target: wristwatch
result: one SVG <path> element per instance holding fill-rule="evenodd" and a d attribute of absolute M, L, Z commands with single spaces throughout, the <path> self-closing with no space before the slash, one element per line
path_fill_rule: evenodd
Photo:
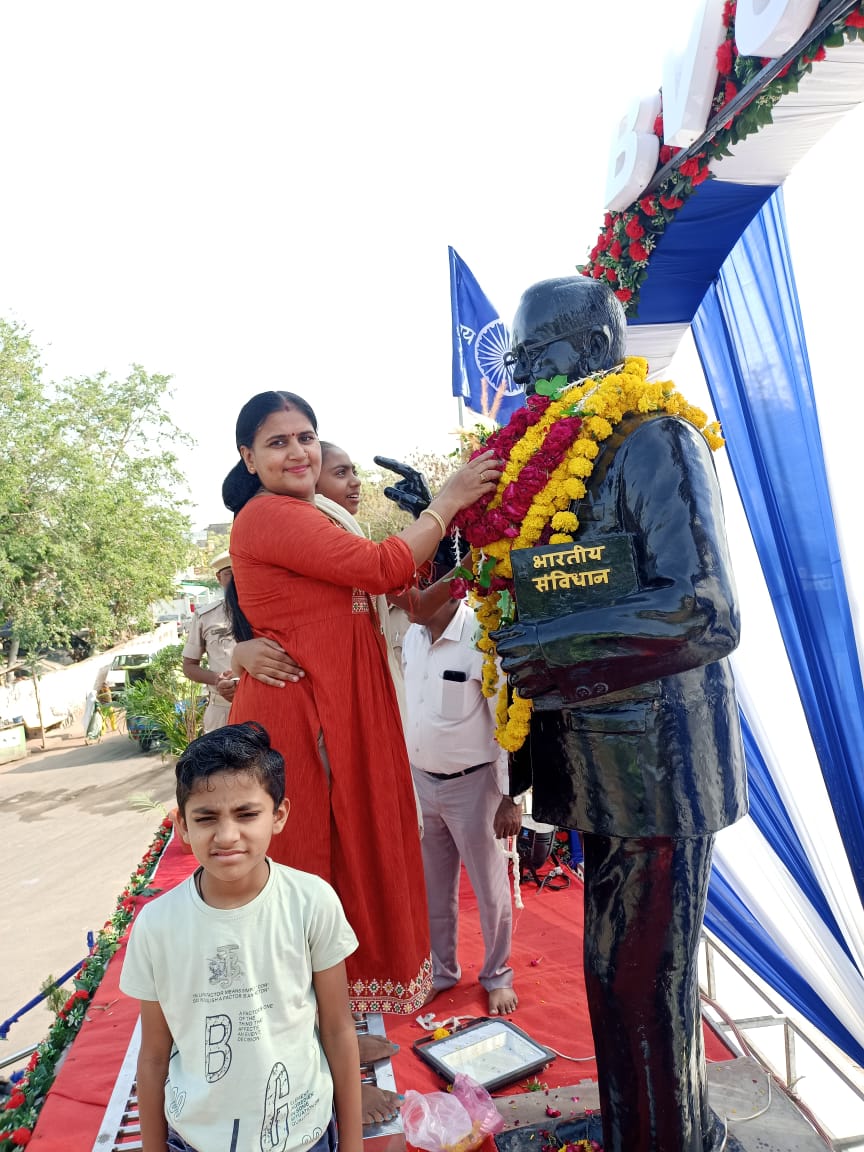
<path fill-rule="evenodd" d="M 507 798 L 511 800 L 512 803 L 518 806 L 522 805 L 526 793 L 523 792 L 518 794 L 512 795 L 508 795 Z"/>

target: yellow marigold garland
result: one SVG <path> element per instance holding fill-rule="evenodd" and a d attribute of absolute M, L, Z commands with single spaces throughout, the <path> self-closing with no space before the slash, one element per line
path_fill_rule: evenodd
<path fill-rule="evenodd" d="M 550 428 L 560 417 L 578 415 L 583 420 L 577 437 L 532 502 L 515 538 L 503 537 L 471 551 L 473 572 L 477 575 L 492 558 L 496 579 L 512 580 L 510 551 L 534 547 L 547 527 L 554 529 L 549 543 L 571 543 L 579 527 L 578 517 L 570 508 L 571 503 L 582 499 L 599 450 L 598 444 L 609 437 L 626 414 L 664 412 L 680 416 L 698 428 L 713 451 L 724 444 L 717 421 L 709 422 L 704 411 L 688 403 L 671 382 L 648 382 L 646 359 L 628 356 L 619 371 L 579 381 L 559 391 L 539 422 L 529 427 L 513 447 L 488 509 L 500 508 L 503 494 L 509 485 L 517 482 L 521 471 L 538 452 Z M 498 693 L 496 739 L 506 751 L 516 752 L 527 738 L 533 703 L 514 692 L 508 707 L 507 681 L 499 682 L 495 645 L 489 634 L 509 621 L 505 619 L 499 590 L 483 593 L 473 584 L 469 593 L 479 624 L 478 648 L 484 653 L 483 692 L 489 698 Z"/>

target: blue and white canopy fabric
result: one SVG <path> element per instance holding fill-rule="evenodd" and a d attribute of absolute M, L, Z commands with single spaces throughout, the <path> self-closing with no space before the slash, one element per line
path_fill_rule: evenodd
<path fill-rule="evenodd" d="M 798 160 L 836 123 L 864 100 L 864 41 L 855 39 L 828 50 L 807 76 L 772 109 L 772 122 L 734 147 L 730 156 L 710 160 L 710 174 L 672 219 L 652 251 L 629 332 L 628 353 L 646 357 L 652 377 L 664 379 L 683 335 L 692 330 L 714 408 L 727 440 L 727 454 L 774 609 L 812 745 L 797 756 L 777 759 L 760 718 L 760 702 L 777 684 L 748 684 L 746 671 L 737 667 L 751 794 L 751 816 L 718 836 L 706 925 L 856 1062 L 864 1063 L 864 693 L 853 622 L 829 494 L 809 362 L 786 233 L 781 185 Z"/>

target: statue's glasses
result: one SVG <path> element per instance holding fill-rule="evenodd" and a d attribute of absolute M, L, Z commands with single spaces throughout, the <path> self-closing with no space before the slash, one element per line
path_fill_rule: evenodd
<path fill-rule="evenodd" d="M 527 371 L 531 373 L 540 353 L 554 343 L 582 334 L 582 330 L 576 330 L 554 335 L 546 340 L 530 344 L 518 343 L 510 350 L 503 354 L 502 361 L 510 376 L 514 376 L 514 370 L 518 368 L 522 372 Z"/>

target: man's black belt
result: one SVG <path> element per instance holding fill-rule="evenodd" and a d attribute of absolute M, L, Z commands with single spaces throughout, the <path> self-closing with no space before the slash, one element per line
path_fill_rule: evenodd
<path fill-rule="evenodd" d="M 438 779 L 452 779 L 467 776 L 479 770 L 488 766 L 489 762 L 483 762 L 462 770 L 450 773 L 437 773 L 424 771 L 425 774 Z"/>

